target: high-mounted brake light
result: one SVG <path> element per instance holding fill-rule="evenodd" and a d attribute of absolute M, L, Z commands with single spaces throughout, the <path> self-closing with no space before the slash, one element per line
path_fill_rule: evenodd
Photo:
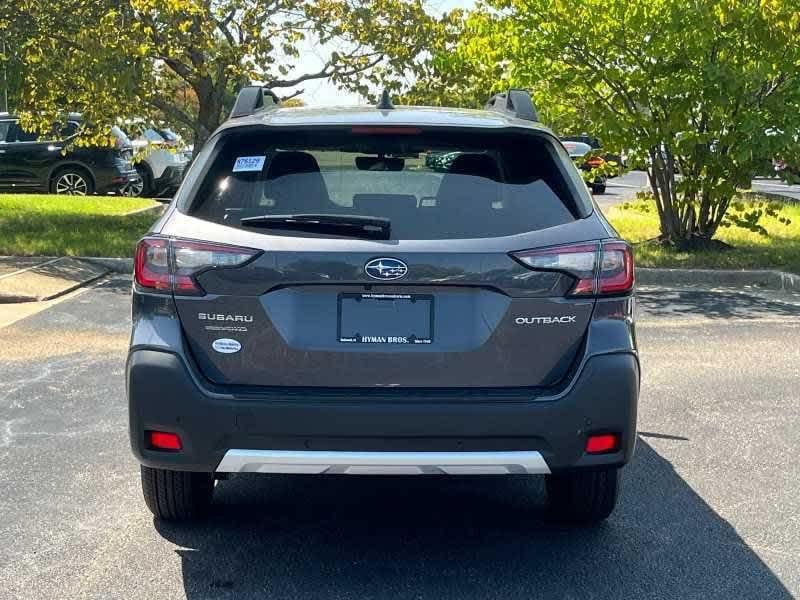
<path fill-rule="evenodd" d="M 628 243 L 615 241 L 602 243 L 598 242 L 553 247 L 517 252 L 511 254 L 515 259 L 533 270 L 552 271 L 566 273 L 577 280 L 570 292 L 569 296 L 608 295 L 627 293 L 632 290 L 634 285 L 634 267 L 632 251 Z"/>
<path fill-rule="evenodd" d="M 187 240 L 146 237 L 141 240 L 137 246 L 134 264 L 135 281 L 140 287 L 183 295 L 201 295 L 205 293 L 196 280 L 196 276 L 202 271 L 212 268 L 228 268 L 241 266 L 261 252 L 259 250 Z"/>
<path fill-rule="evenodd" d="M 352 134 L 367 134 L 390 135 L 417 135 L 421 134 L 422 130 L 416 127 L 394 126 L 353 126 L 351 130 Z"/>

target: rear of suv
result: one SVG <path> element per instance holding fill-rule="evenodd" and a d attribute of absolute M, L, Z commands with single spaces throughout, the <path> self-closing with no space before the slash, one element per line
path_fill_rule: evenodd
<path fill-rule="evenodd" d="M 493 98 L 486 111 L 393 107 L 386 96 L 378 108 L 288 109 L 273 106 L 260 88 L 244 88 L 230 118 L 200 151 L 170 208 L 136 248 L 132 330 L 127 369 L 131 445 L 141 465 L 145 503 L 158 518 L 183 520 L 204 514 L 211 505 L 215 481 L 237 473 L 504 475 L 545 475 L 550 510 L 571 521 L 598 522 L 610 514 L 618 497 L 620 468 L 631 458 L 635 443 L 639 372 L 634 325 L 634 274 L 631 250 L 598 211 L 560 140 L 538 123 L 528 93 L 516 90 Z M 445 169 L 429 156 L 451 156 Z"/>
<path fill-rule="evenodd" d="M 109 132 L 113 142 L 110 146 L 85 147 L 74 144 L 74 139 L 80 128 L 80 116 L 72 113 L 63 128 L 55 126 L 51 135 L 42 135 L 24 130 L 15 116 L 0 113 L 0 191 L 37 191 L 68 195 L 85 195 L 113 193 L 123 193 L 140 179 L 132 163 L 133 153 L 132 145 L 123 131 L 114 125 Z"/>
<path fill-rule="evenodd" d="M 137 152 L 135 168 L 140 178 L 139 182 L 132 185 L 129 190 L 131 195 L 147 197 L 157 196 L 170 197 L 176 192 L 182 180 L 185 169 L 189 162 L 189 158 L 181 148 L 179 140 L 175 134 L 167 129 L 158 130 L 146 127 L 139 138 L 134 139 L 132 143 Z"/>

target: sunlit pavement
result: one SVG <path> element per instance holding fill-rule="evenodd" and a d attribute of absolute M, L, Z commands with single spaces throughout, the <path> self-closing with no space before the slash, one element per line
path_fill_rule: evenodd
<path fill-rule="evenodd" d="M 624 473 L 622 502 L 607 523 L 595 529 L 572 529 L 547 523 L 542 512 L 542 482 L 526 478 L 382 478 L 247 476 L 219 484 L 212 518 L 190 527 L 154 522 L 141 500 L 137 466 L 128 448 L 123 376 L 128 330 L 130 281 L 120 277 L 0 328 L 0 598 L 310 598 L 319 599 L 460 598 L 572 598 L 779 599 L 800 595 L 800 461 L 796 460 L 800 439 L 800 300 L 722 291 L 643 290 L 638 332 L 643 370 L 637 453 Z"/>
<path fill-rule="evenodd" d="M 649 183 L 646 173 L 642 171 L 630 171 L 619 177 L 608 179 L 606 194 L 598 194 L 593 196 L 603 211 L 613 206 L 631 199 L 640 191 L 649 191 Z M 752 190 L 763 193 L 780 195 L 795 201 L 800 201 L 800 185 L 789 185 L 777 178 L 757 178 L 752 181 Z"/>

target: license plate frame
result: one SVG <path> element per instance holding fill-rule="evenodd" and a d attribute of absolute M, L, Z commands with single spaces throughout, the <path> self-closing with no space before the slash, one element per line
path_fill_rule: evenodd
<path fill-rule="evenodd" d="M 435 311 L 435 300 L 433 294 L 360 292 L 362 293 L 339 293 L 337 301 L 337 342 L 344 344 L 375 346 L 399 346 L 432 345 L 434 337 Z M 368 323 L 383 315 L 397 313 L 399 305 L 400 311 L 407 302 L 408 308 L 406 316 L 412 320 L 420 319 L 416 326 L 427 323 L 427 332 L 405 331 L 402 324 L 390 324 L 399 329 L 395 331 L 380 331 Z M 369 328 L 365 331 L 350 331 L 349 323 L 342 323 L 349 320 L 356 306 L 362 302 L 361 315 L 367 323 L 363 326 Z M 426 305 L 428 309 L 427 319 L 423 319 Z M 419 313 L 423 314 L 412 317 L 411 313 Z M 423 303 L 418 306 L 411 308 L 416 303 Z M 373 314 L 367 314 L 372 309 Z"/>

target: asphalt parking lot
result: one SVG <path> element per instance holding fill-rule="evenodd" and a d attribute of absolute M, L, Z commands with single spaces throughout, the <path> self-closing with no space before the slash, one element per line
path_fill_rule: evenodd
<path fill-rule="evenodd" d="M 0 339 L 0 598 L 273 598 L 277 599 L 496 598 L 614 599 L 619 598 L 779 599 L 800 596 L 800 410 L 800 300 L 722 290 L 645 290 L 641 293 L 639 337 L 644 372 L 639 421 L 640 436 L 635 459 L 625 470 L 622 502 L 607 523 L 595 529 L 574 529 L 550 524 L 543 518 L 541 481 L 527 478 L 376 478 L 263 476 L 241 477 L 218 485 L 214 515 L 202 525 L 182 526 L 153 522 L 141 499 L 137 465 L 129 451 L 123 375 L 129 316 L 129 280 L 116 277 L 16 321 L 6 315 Z"/>
<path fill-rule="evenodd" d="M 641 171 L 629 171 L 619 177 L 608 179 L 606 193 L 593 196 L 603 210 L 634 198 L 637 192 L 650 190 L 646 172 Z M 789 185 L 779 178 L 761 178 L 753 179 L 751 186 L 752 191 L 772 195 L 782 196 L 792 202 L 800 202 L 800 185 Z"/>

